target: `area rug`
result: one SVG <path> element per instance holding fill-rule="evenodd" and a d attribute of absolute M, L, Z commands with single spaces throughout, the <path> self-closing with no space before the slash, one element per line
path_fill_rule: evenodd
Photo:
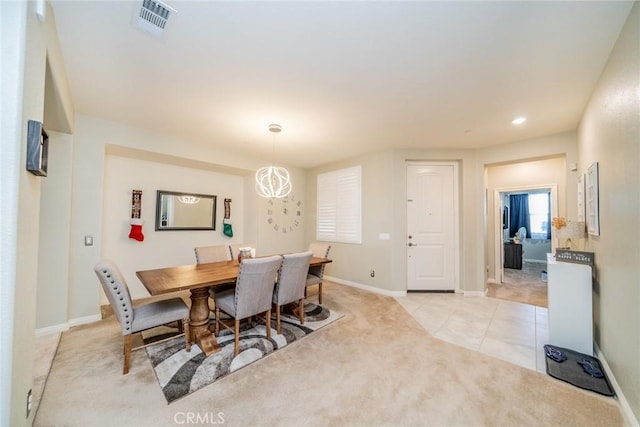
<path fill-rule="evenodd" d="M 569 383 L 580 388 L 592 391 L 608 396 L 614 396 L 615 394 L 598 359 L 591 356 L 568 349 L 549 345 L 545 345 L 544 349 L 547 354 L 546 361 L 546 369 L 548 374 L 555 378 Z"/>
<path fill-rule="evenodd" d="M 302 326 L 294 315 L 283 314 L 281 318 L 282 334 L 277 334 L 275 319 L 271 323 L 271 339 L 267 340 L 265 325 L 257 323 L 251 325 L 247 322 L 242 323 L 240 334 L 240 353 L 234 357 L 234 334 L 226 330 L 221 331 L 217 341 L 222 350 L 207 357 L 197 345 L 192 345 L 191 352 L 186 352 L 183 337 L 179 337 L 146 347 L 146 351 L 155 372 L 159 384 L 168 403 L 194 392 L 294 342 L 343 317 L 344 316 L 325 307 L 308 302 L 305 306 L 305 321 Z M 149 342 L 160 337 L 156 336 L 145 337 L 145 342 Z"/>

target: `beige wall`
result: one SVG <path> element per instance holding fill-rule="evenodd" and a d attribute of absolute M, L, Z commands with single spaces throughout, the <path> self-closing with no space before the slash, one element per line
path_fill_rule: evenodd
<path fill-rule="evenodd" d="M 212 145 L 199 144 L 88 116 L 77 115 L 75 120 L 71 222 L 71 250 L 69 276 L 69 322 L 73 324 L 93 319 L 98 314 L 100 291 L 92 267 L 104 256 L 123 258 L 118 252 L 127 247 L 126 253 L 138 252 L 143 266 L 160 267 L 159 260 L 171 265 L 193 262 L 192 247 L 208 242 L 209 232 L 153 232 L 153 220 L 155 213 L 155 189 L 160 181 L 168 188 L 182 189 L 183 184 L 219 194 L 219 210 L 223 207 L 224 192 L 228 191 L 233 195 L 232 212 L 239 235 L 232 240 L 256 243 L 259 254 L 288 252 L 300 250 L 305 246 L 303 232 L 276 233 L 269 229 L 266 220 L 267 200 L 258 197 L 254 190 L 253 171 L 264 164 L 263 160 L 239 155 Z M 144 228 L 149 240 L 139 244 L 123 237 L 123 219 L 128 218 L 129 212 L 125 204 L 130 201 L 130 191 L 137 185 L 142 185 L 145 192 L 143 199 L 146 224 Z M 115 178 L 116 170 L 107 169 L 107 152 L 134 158 L 137 162 L 150 160 L 156 164 L 127 163 L 128 175 L 116 172 L 129 179 L 129 184 L 120 177 Z M 292 175 L 293 193 L 304 200 L 305 174 L 297 168 L 288 168 Z M 134 277 L 135 270 L 140 268 L 140 264 L 125 261 L 126 277 L 138 296 L 146 292 Z M 167 253 L 168 239 L 177 237 L 179 243 L 174 254 Z M 84 235 L 94 235 L 94 246 L 84 246 Z M 105 189 L 117 181 L 118 192 L 105 194 Z M 203 177 L 202 167 L 219 175 Z M 220 183 L 205 183 L 206 179 L 219 177 Z M 179 171 L 174 170 L 170 165 L 182 167 Z M 224 240 L 212 239 L 214 245 Z M 141 171 L 149 172 L 149 176 L 142 176 Z"/>
<path fill-rule="evenodd" d="M 48 328 L 55 325 L 67 323 L 68 305 L 67 297 L 69 278 L 69 258 L 71 215 L 71 182 L 73 139 L 71 135 L 48 130 L 50 143 L 49 148 L 49 161 L 48 176 L 41 181 L 40 230 L 39 237 L 36 329 Z"/>
<path fill-rule="evenodd" d="M 584 173 L 593 162 L 599 162 L 599 190 L 600 236 L 589 236 L 588 250 L 594 251 L 598 278 L 594 291 L 595 339 L 612 370 L 636 419 L 640 419 L 640 250 L 637 231 L 640 223 L 640 150 L 640 4 L 636 2 L 589 102 L 579 127 L 578 135 L 579 161 L 578 172 Z"/>
<path fill-rule="evenodd" d="M 99 237 L 101 257 L 111 259 L 118 265 L 128 284 L 133 299 L 148 297 L 148 293 L 134 273 L 139 270 L 158 268 L 175 265 L 195 264 L 194 246 L 221 245 L 243 241 L 242 219 L 244 214 L 244 180 L 242 176 L 225 174 L 215 172 L 111 155 L 106 155 L 103 199 L 103 216 L 102 229 Z M 156 195 L 157 190 L 177 191 L 195 193 L 217 195 L 216 218 L 216 230 L 155 231 Z M 144 221 L 143 228 L 144 241 L 140 242 L 129 238 L 131 195 L 133 189 L 143 190 L 141 216 Z M 224 198 L 231 198 L 234 227 L 234 238 L 230 239 L 222 234 L 222 220 L 224 213 Z M 105 296 L 101 294 L 101 304 L 109 304 Z M 99 287 L 98 281 L 94 281 L 94 286 Z"/>
<path fill-rule="evenodd" d="M 409 161 L 453 161 L 459 163 L 459 268 L 457 286 L 463 292 L 480 294 L 484 292 L 487 275 L 484 267 L 489 263 L 485 249 L 489 244 L 486 234 L 486 209 L 485 166 L 500 163 L 520 162 L 533 159 L 556 158 L 567 158 L 576 163 L 576 136 L 574 131 L 477 150 L 424 149 L 383 151 L 322 166 L 309 171 L 307 182 L 307 215 L 310 226 L 306 231 L 307 241 L 315 241 L 315 218 L 316 176 L 320 173 L 356 165 L 362 165 L 362 245 L 332 243 L 332 257 L 334 261 L 327 269 L 327 274 L 353 284 L 374 287 L 386 293 L 401 294 L 406 291 L 407 276 L 406 245 L 406 166 Z M 560 205 L 564 207 L 572 197 L 575 205 L 576 195 L 570 197 L 564 190 L 565 183 L 571 178 L 564 167 L 550 174 L 549 178 L 560 182 L 562 190 Z M 528 178 L 515 177 L 516 182 L 530 181 L 535 171 L 527 171 Z M 379 233 L 390 233 L 391 240 L 378 240 Z M 370 278 L 370 269 L 376 269 L 376 278 Z"/>
<path fill-rule="evenodd" d="M 458 162 L 458 195 L 459 217 L 458 227 L 459 231 L 458 241 L 459 255 L 456 288 L 467 293 L 483 291 L 484 286 L 478 284 L 477 277 L 479 266 L 476 252 L 472 241 L 478 237 L 474 231 L 477 213 L 473 208 L 477 195 L 473 183 L 476 167 L 476 154 L 475 150 L 445 149 L 408 149 L 406 150 L 395 150 L 393 154 L 393 186 L 392 203 L 393 217 L 391 221 L 393 226 L 392 239 L 393 251 L 391 260 L 392 266 L 392 277 L 394 289 L 406 291 L 407 283 L 407 222 L 406 170 L 408 162 L 435 161 Z"/>
<path fill-rule="evenodd" d="M 578 162 L 580 173 L 593 161 L 600 161 L 601 181 L 600 215 L 602 235 L 589 241 L 589 249 L 595 250 L 600 284 L 595 295 L 597 340 L 636 415 L 640 419 L 640 321 L 637 308 L 640 304 L 639 266 L 640 256 L 635 234 L 628 231 L 637 229 L 640 209 L 638 182 L 639 90 L 639 8 L 636 4 L 584 115 L 579 131 L 579 163 L 575 132 L 476 150 L 398 150 L 375 153 L 317 168 L 309 172 L 293 169 L 294 195 L 303 201 L 305 208 L 303 232 L 284 236 L 272 230 L 266 220 L 266 201 L 253 195 L 253 178 L 249 175 L 243 177 L 244 209 L 243 238 L 255 241 L 266 253 L 301 249 L 315 239 L 315 176 L 321 172 L 359 164 L 363 165 L 363 245 L 336 244 L 331 254 L 336 261 L 327 269 L 327 274 L 392 292 L 402 292 L 406 287 L 406 160 L 438 160 L 457 161 L 460 165 L 460 289 L 471 292 L 483 292 L 486 275 L 486 198 L 485 165 L 529 159 L 564 156 L 567 163 Z M 32 387 L 34 346 L 39 268 L 45 271 L 52 266 L 41 265 L 36 248 L 41 247 L 42 258 L 48 250 L 40 229 L 52 225 L 39 213 L 47 197 L 70 197 L 68 237 L 69 253 L 68 287 L 50 289 L 57 299 L 50 303 L 68 307 L 65 319 L 78 321 L 95 316 L 100 299 L 96 279 L 91 267 L 102 257 L 104 187 L 106 148 L 109 144 L 195 161 L 203 161 L 237 170 L 251 171 L 264 164 L 260 159 L 248 158 L 210 145 L 205 146 L 86 116 L 74 117 L 57 42 L 51 8 L 47 7 L 47 20 L 41 24 L 32 12 L 32 4 L 16 3 L 11 6 L 23 9 L 14 14 L 27 27 L 16 29 L 17 41 L 24 40 L 24 89 L 22 94 L 23 110 L 18 120 L 22 133 L 14 142 L 19 145 L 17 233 L 15 245 L 15 312 L 13 329 L 10 396 L 5 396 L 12 426 L 31 425 L 31 418 L 25 419 L 26 392 Z M 65 122 L 75 133 L 61 144 L 73 144 L 71 153 L 62 148 L 60 162 L 73 164 L 71 188 L 54 189 L 41 199 L 42 180 L 24 171 L 26 119 L 43 120 L 47 55 L 57 93 L 50 97 L 59 100 L 58 121 Z M 51 319 L 37 319 L 45 327 L 58 321 L 62 311 L 43 314 Z M 576 203 L 574 191 L 567 191 L 565 202 L 570 216 Z M 92 235 L 96 238 L 93 247 L 83 246 L 83 235 Z M 379 232 L 391 233 L 391 241 L 378 240 Z M 567 173 L 567 188 L 575 188 L 575 180 Z M 369 270 L 376 269 L 376 278 L 370 278 Z"/>
<path fill-rule="evenodd" d="M 362 245 L 331 242 L 330 258 L 334 261 L 325 269 L 325 274 L 353 283 L 377 288 L 387 291 L 403 291 L 402 287 L 395 283 L 392 277 L 391 259 L 393 234 L 393 208 L 392 204 L 394 175 L 392 151 L 382 151 L 316 168 L 308 172 L 306 194 L 307 201 L 305 213 L 309 226 L 304 230 L 307 242 L 316 241 L 316 216 L 317 174 L 358 165 L 362 165 L 362 196 L 361 200 L 362 224 Z M 379 240 L 379 233 L 392 233 L 392 240 Z M 375 270 L 375 277 L 370 277 L 371 269 Z"/>
<path fill-rule="evenodd" d="M 31 174 L 25 170 L 27 124 L 28 120 L 44 121 L 45 89 L 48 57 L 52 81 L 59 86 L 55 87 L 57 108 L 65 111 L 62 117 L 73 114 L 57 38 L 52 10 L 47 3 L 45 22 L 39 21 L 35 15 L 33 2 L 11 2 L 3 7 L 3 28 L 6 20 L 18 20 L 18 32 L 10 36 L 17 44 L 17 54 L 24 58 L 23 75 L 16 79 L 16 86 L 23 91 L 17 96 L 22 102 L 22 111 L 17 120 L 22 131 L 16 143 L 20 144 L 18 164 L 18 170 L 17 237 L 15 249 L 14 315 L 11 369 L 11 394 L 8 400 L 9 416 L 0 420 L 14 426 L 31 425 L 33 414 L 25 418 L 27 391 L 32 388 L 33 379 L 34 331 L 36 327 L 36 315 L 39 266 L 41 190 L 43 178 Z M 5 14 L 11 8 L 11 16 Z M 3 62 L 5 56 L 3 39 Z"/>
<path fill-rule="evenodd" d="M 495 212 L 496 201 L 495 196 L 496 190 L 501 191 L 510 190 L 518 188 L 547 187 L 556 186 L 557 190 L 556 196 L 557 200 L 553 202 L 559 215 L 566 215 L 566 195 L 567 191 L 566 182 L 567 175 L 564 157 L 495 165 L 488 165 L 487 170 L 487 259 L 489 280 L 499 280 L 495 259 L 500 257 L 496 252 L 496 237 L 501 242 L 501 226 L 497 231 L 495 226 L 497 217 L 501 222 L 502 211 Z M 546 264 L 546 253 L 543 259 Z"/>

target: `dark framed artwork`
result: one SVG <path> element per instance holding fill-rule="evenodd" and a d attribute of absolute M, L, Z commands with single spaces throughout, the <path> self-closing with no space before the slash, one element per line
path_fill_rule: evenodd
<path fill-rule="evenodd" d="M 42 123 L 37 121 L 30 120 L 28 121 L 27 144 L 27 150 L 26 169 L 30 172 L 36 175 L 45 177 L 47 176 L 48 160 L 48 136 L 42 125 Z"/>

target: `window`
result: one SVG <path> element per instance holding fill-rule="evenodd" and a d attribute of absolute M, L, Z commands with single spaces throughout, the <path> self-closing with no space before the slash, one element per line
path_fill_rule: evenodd
<path fill-rule="evenodd" d="M 529 202 L 529 209 L 531 233 L 531 238 L 536 239 L 546 239 L 550 238 L 550 194 L 546 192 L 544 193 L 537 193 L 529 194 L 528 198 Z"/>
<path fill-rule="evenodd" d="M 316 240 L 321 241 L 352 243 L 361 243 L 361 165 L 350 168 L 319 174 L 317 178 L 317 227 Z"/>
<path fill-rule="evenodd" d="M 509 236 L 514 236 L 521 227 L 524 227 L 527 231 L 526 237 L 534 239 L 551 239 L 550 218 L 550 192 L 537 192 L 535 193 L 522 193 L 509 195 L 510 214 L 509 217 Z"/>

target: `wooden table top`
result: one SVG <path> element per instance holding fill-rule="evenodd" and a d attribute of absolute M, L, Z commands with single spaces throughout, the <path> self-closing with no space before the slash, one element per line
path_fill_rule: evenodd
<path fill-rule="evenodd" d="M 218 285 L 233 282 L 237 279 L 239 263 L 236 260 L 232 261 L 225 261 L 172 267 L 140 271 L 136 272 L 136 275 L 148 291 L 153 296 L 160 295 L 174 292 Z M 323 258 L 313 257 L 310 262 L 310 266 L 315 266 L 329 263 L 333 260 Z"/>

